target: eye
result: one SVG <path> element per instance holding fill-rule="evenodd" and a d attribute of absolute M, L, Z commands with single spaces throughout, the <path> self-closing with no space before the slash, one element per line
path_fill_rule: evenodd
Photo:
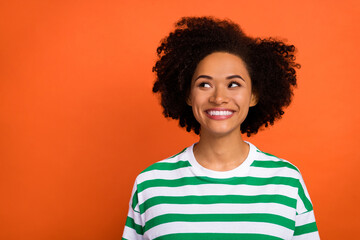
<path fill-rule="evenodd" d="M 237 82 L 231 82 L 228 86 L 229 88 L 240 87 L 241 85 Z"/>
<path fill-rule="evenodd" d="M 210 88 L 211 87 L 209 83 L 205 82 L 200 83 L 198 86 L 204 88 Z"/>

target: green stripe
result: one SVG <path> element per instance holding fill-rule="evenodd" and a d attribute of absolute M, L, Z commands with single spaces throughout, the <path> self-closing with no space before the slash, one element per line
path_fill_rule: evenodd
<path fill-rule="evenodd" d="M 284 205 L 295 209 L 297 203 L 296 199 L 281 195 L 259 195 L 253 196 L 231 195 L 208 195 L 204 196 L 161 196 L 153 197 L 147 200 L 139 206 L 141 215 L 148 209 L 154 206 L 161 204 L 241 204 L 264 203 L 276 203 Z"/>
<path fill-rule="evenodd" d="M 132 218 L 128 216 L 126 222 L 126 224 L 125 225 L 130 228 L 134 229 L 139 235 L 143 235 L 143 230 L 142 226 L 135 223 L 133 218 Z"/>
<path fill-rule="evenodd" d="M 215 240 L 235 240 L 233 239 L 240 240 L 281 240 L 282 238 L 261 234 L 253 234 L 233 233 L 173 233 L 175 234 L 170 234 L 158 237 L 153 240 L 200 240 L 204 239 Z"/>
<path fill-rule="evenodd" d="M 280 168 L 285 167 L 298 171 L 298 170 L 295 166 L 288 162 L 282 161 L 262 161 L 256 160 L 250 165 L 253 167 L 270 168 Z"/>
<path fill-rule="evenodd" d="M 154 227 L 161 224 L 173 222 L 203 222 L 201 223 L 208 222 L 262 222 L 276 224 L 287 228 L 291 230 L 295 229 L 295 223 L 294 221 L 278 215 L 268 214 L 259 214 L 256 213 L 252 214 L 166 214 L 155 217 L 145 223 L 144 232 L 145 232 Z"/>
<path fill-rule="evenodd" d="M 138 193 L 139 193 L 149 188 L 154 187 L 177 187 L 189 185 L 194 185 L 211 184 L 216 183 L 230 185 L 246 185 L 259 186 L 271 184 L 280 185 L 285 185 L 295 187 L 297 188 L 299 185 L 299 180 L 294 178 L 286 177 L 272 177 L 268 178 L 246 177 L 236 177 L 224 179 L 218 179 L 207 177 L 185 177 L 177 179 L 156 179 L 148 180 L 138 184 Z"/>
<path fill-rule="evenodd" d="M 318 230 L 315 222 L 314 222 L 300 226 L 295 227 L 294 236 L 296 236 L 309 233 L 313 232 L 317 232 Z"/>
<path fill-rule="evenodd" d="M 131 205 L 133 210 L 135 211 L 136 206 L 138 203 L 138 192 L 136 191 L 133 196 L 132 201 L 132 205 Z"/>
<path fill-rule="evenodd" d="M 186 151 L 187 148 L 184 148 L 183 150 L 176 154 L 168 158 L 169 159 L 173 158 L 177 156 Z"/>
<path fill-rule="evenodd" d="M 279 159 L 281 158 L 276 157 L 276 156 L 269 153 L 264 152 L 257 149 L 256 151 L 264 154 L 268 156 L 274 157 Z"/>
<path fill-rule="evenodd" d="M 309 199 L 308 199 L 302 186 L 300 182 L 299 183 L 298 190 L 298 194 L 302 202 L 303 202 L 305 207 L 307 211 L 309 211 L 313 210 L 313 208 L 312 204 Z"/>
<path fill-rule="evenodd" d="M 173 163 L 167 162 L 159 162 L 152 165 L 145 169 L 142 173 L 154 170 L 168 170 L 166 171 L 174 170 L 182 168 L 191 166 L 189 162 L 187 161 L 178 161 Z"/>

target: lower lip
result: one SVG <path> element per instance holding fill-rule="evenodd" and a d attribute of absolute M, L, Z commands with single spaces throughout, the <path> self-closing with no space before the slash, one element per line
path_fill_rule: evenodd
<path fill-rule="evenodd" d="M 217 120 L 223 120 L 231 118 L 233 115 L 233 113 L 229 115 L 211 115 L 207 113 L 206 114 L 210 119 Z"/>

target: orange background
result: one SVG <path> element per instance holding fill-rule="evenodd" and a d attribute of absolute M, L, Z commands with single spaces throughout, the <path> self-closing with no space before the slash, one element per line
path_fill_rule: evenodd
<path fill-rule="evenodd" d="M 238 1 L 189 0 L 177 1 L 162 0 L 142 1 L 9 1 L 0 2 L 0 240 L 29 239 L 39 240 L 52 239 L 121 239 L 133 182 L 137 174 L 150 164 L 173 154 L 196 141 L 197 137 L 177 127 L 177 122 L 163 118 L 157 97 L 151 93 L 154 76 L 151 70 L 156 58 L 155 51 L 160 41 L 173 27 L 174 22 L 182 16 L 212 15 L 221 18 L 227 17 L 238 23 L 251 36 L 272 36 L 286 38 L 299 49 L 297 60 L 303 65 L 298 74 L 298 85 L 293 102 L 282 119 L 269 129 L 249 139 L 261 149 L 291 161 L 300 168 L 313 201 L 321 239 L 354 239 L 357 233 L 359 210 L 359 123 L 359 41 L 359 2 L 355 0 L 331 1 Z"/>

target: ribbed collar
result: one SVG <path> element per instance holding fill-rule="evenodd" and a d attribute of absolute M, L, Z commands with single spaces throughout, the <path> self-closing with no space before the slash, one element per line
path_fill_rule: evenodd
<path fill-rule="evenodd" d="M 254 160 L 257 153 L 256 149 L 257 149 L 254 145 L 248 142 L 246 142 L 250 147 L 250 149 L 247 157 L 243 163 L 237 167 L 231 170 L 227 171 L 217 171 L 208 169 L 200 165 L 196 159 L 194 155 L 193 150 L 195 143 L 192 146 L 188 147 L 184 153 L 184 157 L 188 160 L 192 167 L 192 169 L 195 175 L 200 176 L 205 176 L 215 178 L 225 178 L 238 177 L 246 175 L 248 171 L 250 166 Z"/>

